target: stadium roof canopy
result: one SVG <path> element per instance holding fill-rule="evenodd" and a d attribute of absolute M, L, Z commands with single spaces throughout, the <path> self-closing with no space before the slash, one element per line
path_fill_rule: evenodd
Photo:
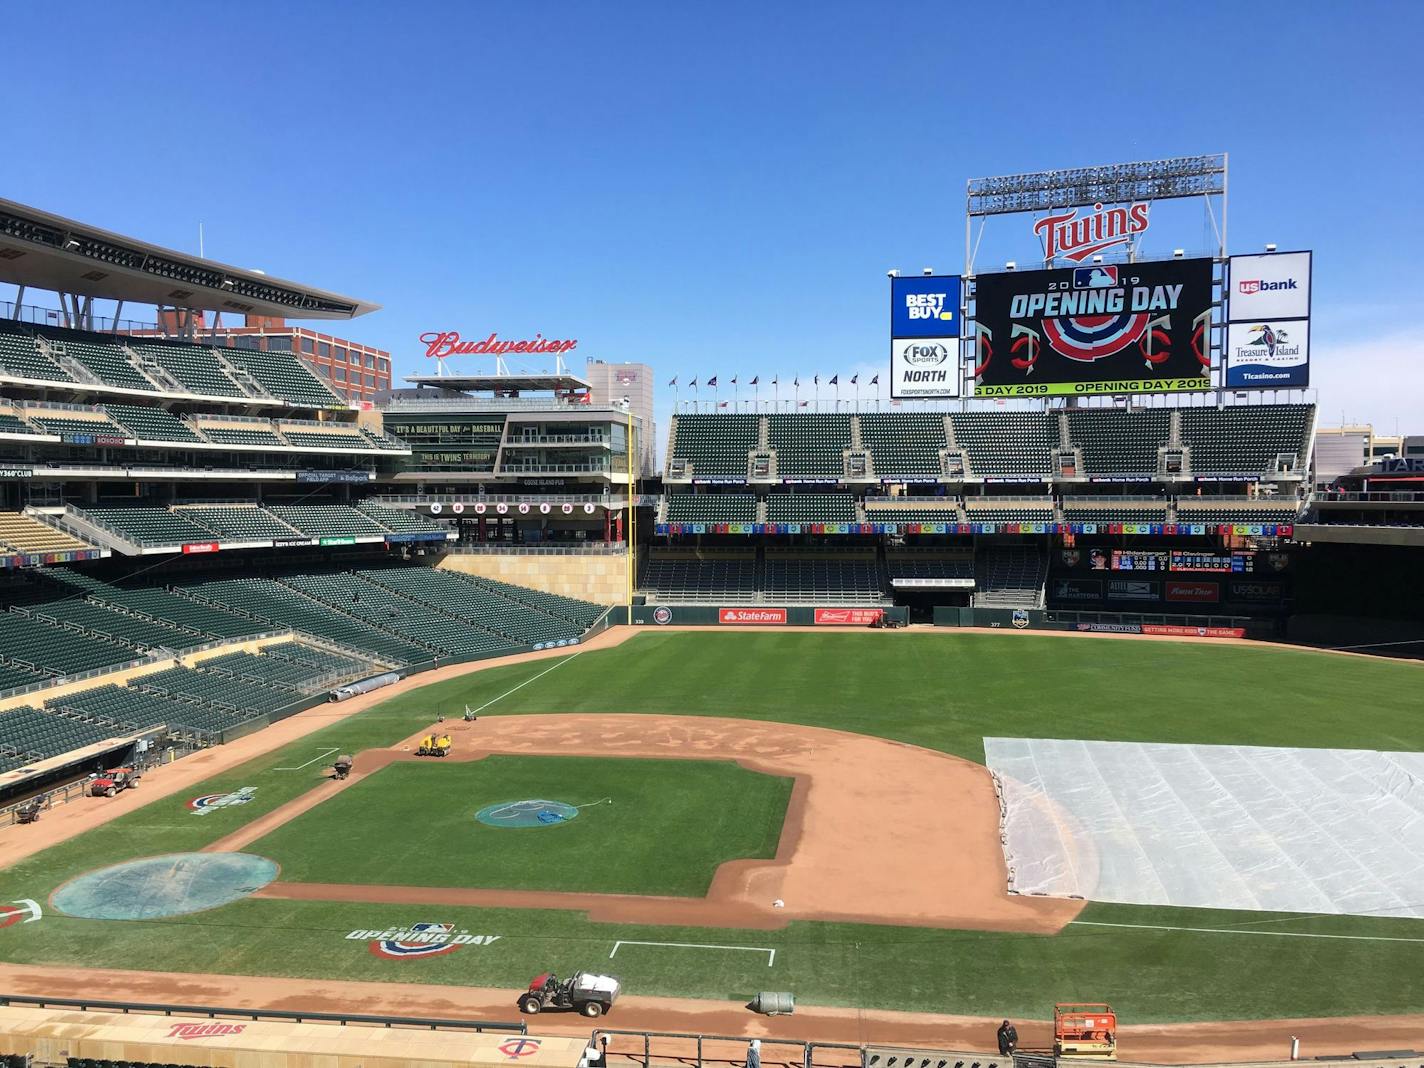
<path fill-rule="evenodd" d="M 568 372 L 465 374 L 456 372 L 443 374 L 409 375 L 404 381 L 421 386 L 432 386 L 449 390 L 487 392 L 526 391 L 560 391 L 587 390 L 590 386 L 586 379 Z"/>
<path fill-rule="evenodd" d="M 0 281 L 49 291 L 156 306 L 306 319 L 348 319 L 376 310 L 381 306 L 164 248 L 0 198 Z"/>

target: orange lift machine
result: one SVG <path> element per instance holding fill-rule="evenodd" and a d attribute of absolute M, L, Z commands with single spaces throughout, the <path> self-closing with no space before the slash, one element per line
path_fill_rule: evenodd
<path fill-rule="evenodd" d="M 1054 1055 L 1060 1057 L 1090 1060 L 1116 1060 L 1117 1017 L 1110 1005 L 1103 1003 L 1059 1003 L 1054 1007 Z"/>

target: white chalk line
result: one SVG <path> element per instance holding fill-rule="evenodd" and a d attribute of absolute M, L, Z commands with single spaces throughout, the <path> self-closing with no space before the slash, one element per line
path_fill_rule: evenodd
<path fill-rule="evenodd" d="M 613 959 L 621 946 L 643 946 L 748 951 L 768 954 L 768 967 L 774 966 L 776 950 L 771 948 L 733 945 L 686 943 L 679 943 L 644 941 L 620 940 L 615 942 L 612 950 L 609 955 L 609 959 Z"/>
<path fill-rule="evenodd" d="M 495 704 L 522 688 L 576 658 L 586 649 L 581 647 L 578 651 L 566 657 L 558 659 L 553 665 L 527 679 L 475 709 L 470 710 L 470 714 L 476 714 Z"/>
<path fill-rule="evenodd" d="M 1348 651 L 1362 649 L 1394 647 L 1395 646 L 1424 644 L 1424 639 L 1405 640 L 1382 642 L 1377 642 L 1331 647 L 1327 647 L 1332 651 Z"/>
<path fill-rule="evenodd" d="M 338 747 L 332 747 L 323 750 L 311 759 L 303 763 L 293 767 L 283 767 L 275 768 L 276 771 L 283 771 L 300 770 L 320 760 L 329 755 L 338 751 Z"/>
<path fill-rule="evenodd" d="M 1289 932 L 1235 929 L 1224 929 L 1116 923 L 1074 920 L 1068 925 L 1126 929 L 1247 936 L 1371 941 L 1386 942 L 1424 943 L 1424 938 L 1321 933 L 1313 932 Z"/>

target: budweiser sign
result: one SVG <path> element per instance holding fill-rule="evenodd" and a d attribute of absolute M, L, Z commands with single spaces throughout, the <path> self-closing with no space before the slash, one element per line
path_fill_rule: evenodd
<path fill-rule="evenodd" d="M 1130 207 L 1105 209 L 1101 203 L 1096 203 L 1091 214 L 1080 217 L 1078 209 L 1047 216 L 1034 222 L 1033 231 L 1044 240 L 1046 260 L 1061 258 L 1080 263 L 1089 256 L 1116 245 L 1129 244 L 1133 238 L 1147 230 L 1149 223 L 1149 203 L 1134 203 Z"/>
<path fill-rule="evenodd" d="M 499 340 L 496 333 L 491 333 L 487 338 L 477 341 L 463 340 L 457 331 L 429 332 L 420 335 L 420 342 L 426 345 L 426 358 L 443 358 L 455 355 L 504 355 L 512 353 L 565 353 L 576 347 L 577 341 L 573 339 L 565 340 L 545 339 L 537 332 L 533 339 L 516 341 Z"/>

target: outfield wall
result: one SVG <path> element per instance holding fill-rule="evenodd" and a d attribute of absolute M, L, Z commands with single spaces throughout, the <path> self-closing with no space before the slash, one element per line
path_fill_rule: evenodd
<path fill-rule="evenodd" d="M 1192 637 L 1241 638 L 1273 640 L 1280 636 L 1276 621 L 1223 616 L 1160 615 L 1021 609 L 935 606 L 933 624 L 938 627 L 969 627 L 995 629 Z"/>
<path fill-rule="evenodd" d="M 627 555 L 578 555 L 499 553 L 449 553 L 435 566 L 445 569 L 604 605 L 626 602 L 628 588 Z"/>
<path fill-rule="evenodd" d="M 901 606 L 876 607 L 744 605 L 734 606 L 658 604 L 660 605 L 634 605 L 632 623 L 638 625 L 716 626 L 725 625 L 748 626 L 809 626 L 867 628 L 877 616 L 903 624 L 908 622 L 908 608 Z M 626 610 L 619 606 L 612 610 L 613 622 L 624 622 Z"/>

